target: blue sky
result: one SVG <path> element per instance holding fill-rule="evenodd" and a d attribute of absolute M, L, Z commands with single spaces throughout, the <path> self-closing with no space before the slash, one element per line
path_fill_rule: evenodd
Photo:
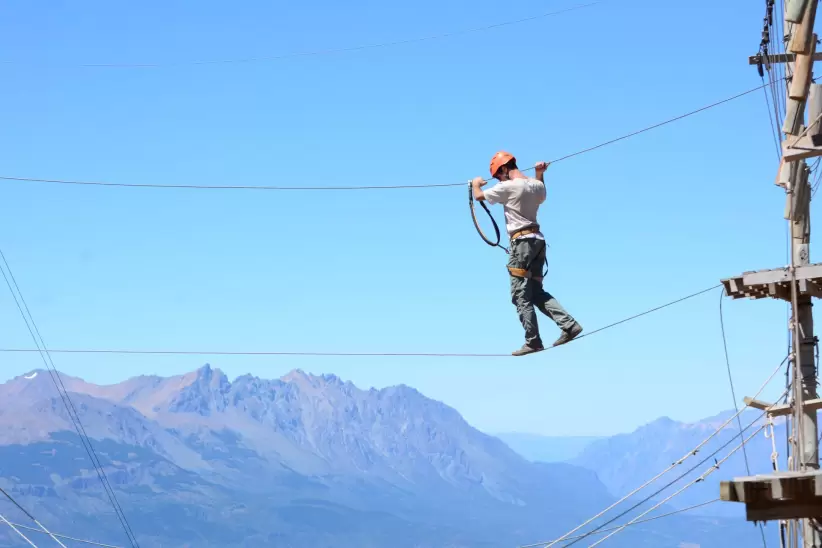
<path fill-rule="evenodd" d="M 764 6 L 747 2 L 652 3 L 645 0 L 610 0 L 574 12 L 474 34 L 378 49 L 251 63 L 186 66 L 187 61 L 271 56 L 406 39 L 488 25 L 579 5 L 565 0 L 478 1 L 383 3 L 356 0 L 348 3 L 184 2 L 4 4 L 0 18 L 2 88 L 0 92 L 0 175 L 127 182 L 310 186 L 451 183 L 486 174 L 489 157 L 500 148 L 511 150 L 524 166 L 565 155 L 751 88 L 760 82 L 746 58 L 757 50 Z M 481 243 L 470 221 L 464 188 L 361 192 L 251 192 L 117 189 L 4 182 L 0 186 L 0 240 L 49 347 L 91 348 L 508 353 L 522 344 L 522 331 L 509 298 L 504 254 Z M 541 221 L 551 246 L 548 287 L 588 330 L 702 289 L 740 272 L 785 264 L 784 193 L 772 184 L 777 167 L 763 95 L 759 92 L 685 120 L 550 167 Z M 513 430 L 552 434 L 605 434 L 628 430 L 662 415 L 690 421 L 731 407 L 718 321 L 717 291 L 561 348 L 523 359 L 150 357 L 54 355 L 58 369 L 94 382 L 115 382 L 136 374 L 178 374 L 209 362 L 233 377 L 247 372 L 273 378 L 294 368 L 339 375 L 363 387 L 406 383 L 457 408 L 472 424 L 489 431 Z M 785 355 L 785 307 L 782 303 L 740 301 L 724 305 L 738 397 L 754 392 Z M 0 347 L 29 347 L 30 340 L 7 292 L 0 293 Z M 2 354 L 0 376 L 4 379 L 40 366 L 36 355 Z M 170 63 L 162 68 L 81 68 L 78 63 Z M 542 319 L 544 339 L 555 339 L 556 327 Z"/>

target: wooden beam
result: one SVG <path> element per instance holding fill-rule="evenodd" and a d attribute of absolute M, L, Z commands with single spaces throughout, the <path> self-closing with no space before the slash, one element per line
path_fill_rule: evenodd
<path fill-rule="evenodd" d="M 763 401 L 754 399 L 749 397 L 744 397 L 743 400 L 746 405 L 750 407 L 762 410 L 766 410 L 773 405 Z"/>
<path fill-rule="evenodd" d="M 810 202 L 806 201 L 807 195 L 810 191 L 808 184 L 809 172 L 808 166 L 803 162 L 795 162 L 800 169 L 797 175 L 795 186 L 792 192 L 795 198 L 791 202 L 790 220 L 796 223 L 802 221 L 806 213 L 806 205 Z"/>
<path fill-rule="evenodd" d="M 807 10 L 809 0 L 791 0 L 785 4 L 785 21 L 797 24 L 801 23 Z"/>
<path fill-rule="evenodd" d="M 775 185 L 782 187 L 783 189 L 787 189 L 787 186 L 790 180 L 790 172 L 792 167 L 796 165 L 796 162 L 785 162 L 784 158 L 780 158 L 780 162 L 778 171 L 777 176 L 775 181 Z"/>
<path fill-rule="evenodd" d="M 753 285 L 785 282 L 789 282 L 791 278 L 789 269 L 787 267 L 778 269 L 749 272 L 742 275 L 743 283 L 747 285 Z M 805 279 L 822 278 L 822 263 L 817 263 L 804 266 L 798 266 L 796 269 L 796 280 Z"/>
<path fill-rule="evenodd" d="M 792 414 L 793 410 L 793 406 L 788 404 L 782 404 L 774 405 L 747 397 L 746 396 L 743 400 L 745 404 L 752 408 L 758 409 L 763 411 L 767 411 L 769 415 L 776 417 L 777 416 L 786 416 Z M 809 411 L 819 411 L 822 407 L 822 398 L 817 398 L 808 400 L 803 403 L 804 407 Z"/>
<path fill-rule="evenodd" d="M 798 100 L 807 99 L 808 90 L 812 79 L 813 59 L 813 53 L 815 53 L 816 43 L 816 35 L 814 34 L 811 41 L 810 53 L 806 54 L 797 54 L 795 68 L 789 91 L 790 98 Z"/>
<path fill-rule="evenodd" d="M 720 485 L 720 499 L 729 502 L 743 502 L 746 506 L 746 513 L 748 521 L 764 521 L 786 519 L 793 519 L 822 516 L 822 472 L 815 470 L 803 471 L 778 472 L 748 477 L 736 478 L 731 481 L 723 481 Z"/>
<path fill-rule="evenodd" d="M 776 268 L 776 269 L 748 272 L 721 280 L 727 296 L 735 299 L 744 298 L 758 299 L 765 298 L 774 298 L 791 301 L 790 272 L 787 267 Z M 822 263 L 810 264 L 800 264 L 796 268 L 796 276 L 799 287 L 800 294 L 818 298 L 822 297 Z M 808 218 L 806 212 L 801 222 L 806 222 Z"/>
<path fill-rule="evenodd" d="M 802 20 L 794 27 L 791 40 L 789 46 L 790 51 L 797 54 L 807 54 L 811 49 L 811 41 L 813 37 L 813 30 L 817 7 L 818 0 L 813 0 L 805 10 Z"/>
<path fill-rule="evenodd" d="M 793 99 L 789 97 L 787 100 L 786 113 L 784 122 L 782 128 L 783 133 L 794 136 L 799 135 L 802 131 L 804 122 L 805 102 L 804 100 Z M 783 141 L 783 150 L 784 148 L 785 141 Z"/>
<path fill-rule="evenodd" d="M 818 147 L 814 146 L 812 136 L 808 135 L 804 135 L 799 138 L 792 138 L 784 140 L 782 144 L 783 157 L 786 162 L 790 162 L 813 157 L 822 156 L 822 146 Z M 786 118 L 786 124 L 789 122 Z"/>
<path fill-rule="evenodd" d="M 796 54 L 776 54 L 774 55 L 768 55 L 767 60 L 769 64 L 796 62 Z M 755 56 L 749 56 L 749 65 L 757 65 L 761 56 L 757 55 Z M 813 61 L 822 61 L 822 52 L 818 52 L 813 55 Z"/>
<path fill-rule="evenodd" d="M 822 499 L 800 502 L 788 501 L 773 501 L 767 504 L 759 505 L 746 505 L 746 521 L 760 522 L 784 520 L 789 519 L 798 519 L 812 517 L 819 517 L 822 513 Z"/>

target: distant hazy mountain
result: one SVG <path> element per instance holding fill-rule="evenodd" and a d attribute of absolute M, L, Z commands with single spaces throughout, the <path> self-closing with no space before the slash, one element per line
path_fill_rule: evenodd
<path fill-rule="evenodd" d="M 735 412 L 728 412 L 693 423 L 677 422 L 666 417 L 659 419 L 632 432 L 596 441 L 587 446 L 571 463 L 594 471 L 614 496 L 622 497 L 686 455 L 732 416 Z M 772 442 L 762 432 L 746 446 L 746 453 L 739 451 L 707 478 L 672 501 L 672 506 L 685 507 L 718 497 L 720 480 L 747 475 L 749 466 L 751 475 L 772 472 L 771 455 L 773 451 Z M 658 489 L 686 471 L 695 467 L 676 487 L 694 479 L 714 464 L 714 458 L 720 459 L 740 444 L 738 422 L 734 420 L 696 454 L 690 456 L 678 467 L 655 484 Z M 702 511 L 713 514 L 741 516 L 743 509 L 739 504 L 717 504 Z M 779 465 L 781 470 L 785 470 L 785 437 L 784 422 L 776 425 L 776 448 L 780 456 Z M 746 439 L 757 427 L 765 423 L 760 419 L 762 411 L 746 410 L 741 416 L 743 428 L 755 421 L 756 425 L 743 434 Z M 726 448 L 714 457 L 710 456 L 722 446 Z M 704 464 L 695 466 L 706 459 Z"/>
<path fill-rule="evenodd" d="M 363 548 L 391 546 L 395 548 L 514 546 L 557 536 L 607 506 L 613 499 L 593 472 L 577 465 L 530 463 L 499 440 L 471 428 L 455 410 L 406 386 L 364 391 L 332 375 L 316 377 L 297 371 L 273 381 L 244 375 L 231 382 L 219 371 L 207 366 L 189 374 L 167 378 L 146 376 L 105 387 L 62 376 L 142 548 L 250 546 Z M 123 546 L 126 542 L 48 373 L 41 371 L 0 384 L 0 483 L 50 527 L 66 533 Z M 686 543 L 706 547 L 748 544 L 756 538 L 744 523 L 683 515 L 627 530 L 608 543 L 616 547 L 676 547 Z M 3 515 L 25 523 L 25 517 L 7 504 Z M 8 530 L 0 529 L 2 545 L 12 545 Z"/>
<path fill-rule="evenodd" d="M 602 439 L 601 437 L 570 437 L 544 436 L 532 434 L 508 432 L 495 435 L 515 451 L 530 461 L 551 463 L 569 461 L 577 457 L 589 445 L 593 442 Z"/>

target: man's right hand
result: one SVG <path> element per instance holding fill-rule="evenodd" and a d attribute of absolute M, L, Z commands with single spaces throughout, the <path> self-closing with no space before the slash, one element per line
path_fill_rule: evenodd
<path fill-rule="evenodd" d="M 482 177 L 475 177 L 471 182 L 472 192 L 474 199 L 480 201 L 484 201 L 485 197 L 484 193 L 481 188 L 483 186 L 487 183 Z"/>

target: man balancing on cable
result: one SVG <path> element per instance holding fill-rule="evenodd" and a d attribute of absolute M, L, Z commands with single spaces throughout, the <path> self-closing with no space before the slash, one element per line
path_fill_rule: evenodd
<path fill-rule="evenodd" d="M 546 243 L 537 223 L 537 210 L 545 200 L 544 173 L 548 166 L 544 161 L 536 164 L 536 179 L 526 177 L 517 167 L 515 156 L 502 151 L 495 154 L 490 163 L 490 174 L 500 182 L 486 191 L 481 190 L 486 183 L 480 176 L 471 182 L 474 199 L 492 204 L 503 203 L 507 232 L 510 239 L 510 256 L 508 264 L 512 302 L 516 307 L 521 322 L 525 330 L 526 342 L 522 348 L 513 352 L 514 357 L 544 350 L 540 336 L 535 307 L 554 321 L 563 332 L 553 346 L 557 346 L 568 342 L 582 333 L 582 326 L 562 307 L 558 301 L 543 288 L 542 270 L 546 254 Z"/>

